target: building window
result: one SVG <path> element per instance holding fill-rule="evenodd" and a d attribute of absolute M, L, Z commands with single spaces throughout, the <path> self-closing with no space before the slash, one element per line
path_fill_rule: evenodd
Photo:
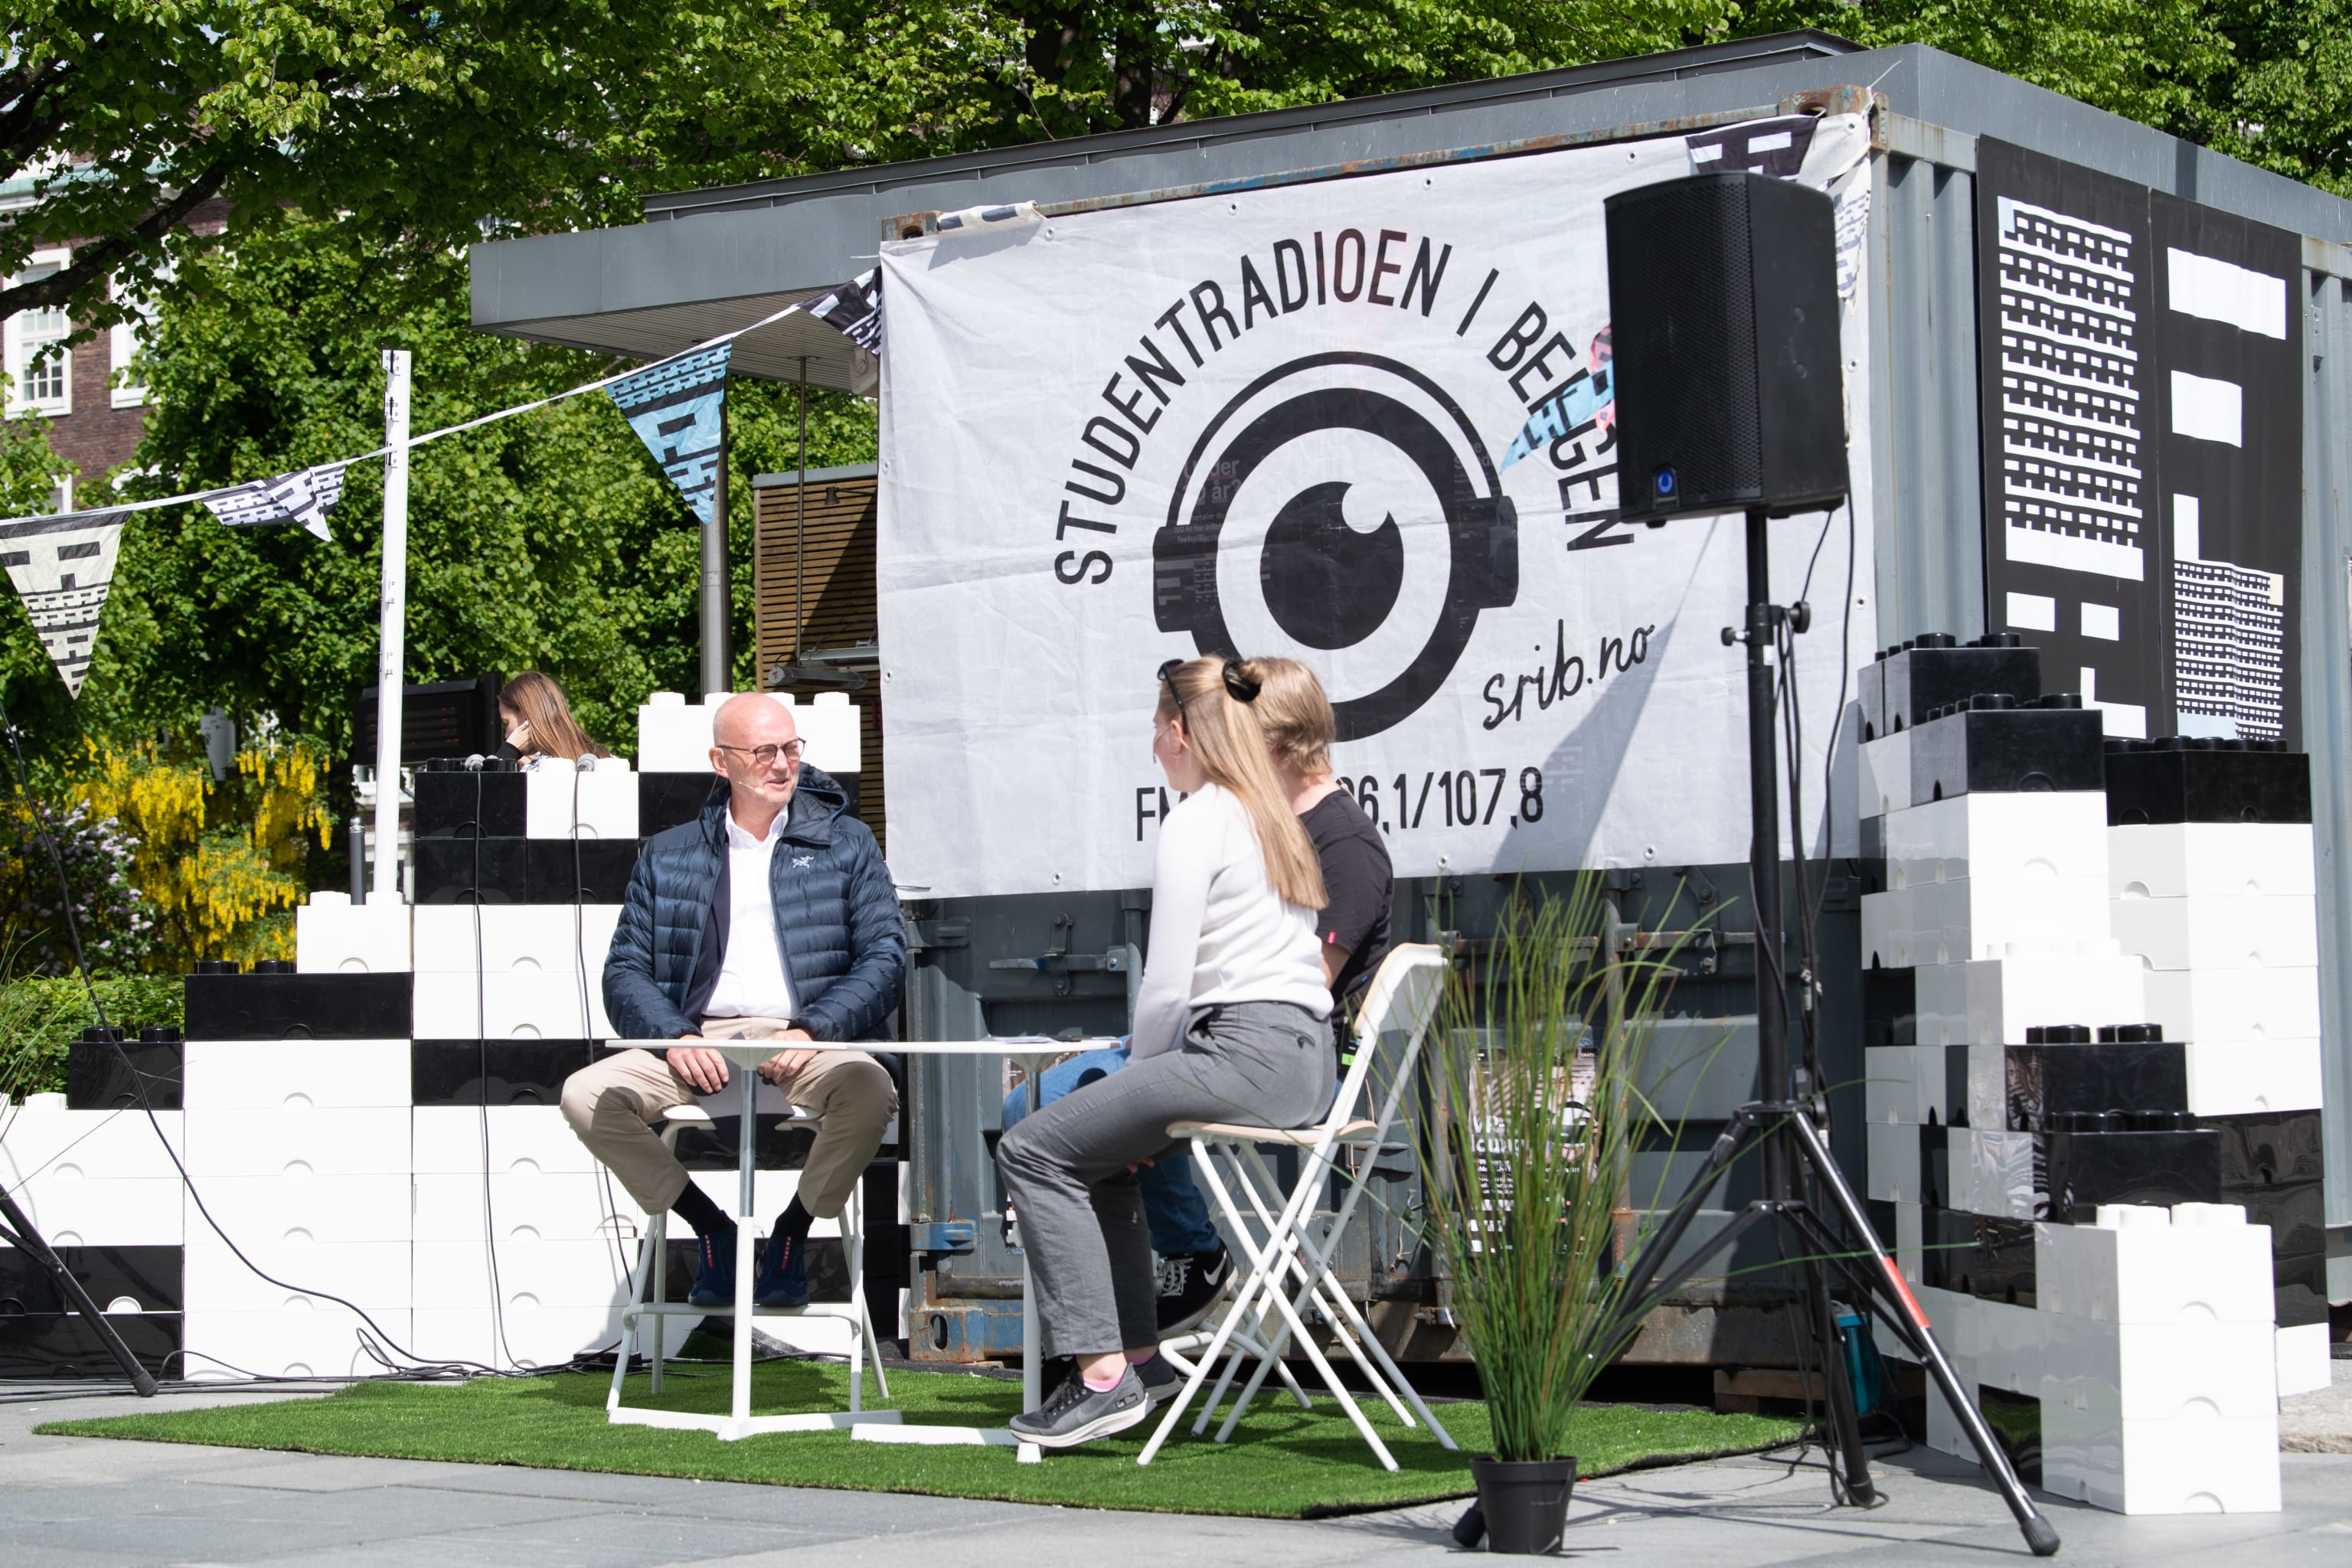
<path fill-rule="evenodd" d="M 5 366 L 10 381 L 6 410 L 11 416 L 33 412 L 58 417 L 71 413 L 71 353 L 60 345 L 71 331 L 68 311 L 62 308 L 18 311 L 5 321 Z M 12 287 L 54 275 L 68 262 L 68 251 L 36 252 L 28 268 L 8 280 Z"/>
<path fill-rule="evenodd" d="M 112 408 L 143 407 L 150 395 L 144 374 L 133 362 L 143 348 L 154 313 L 152 306 L 130 295 L 118 280 L 110 286 L 110 294 L 119 302 L 130 302 L 135 319 L 113 324 L 110 330 L 110 398 Z M 163 276 L 171 276 L 168 268 Z"/>
<path fill-rule="evenodd" d="M 74 480 L 70 475 L 56 477 L 51 483 L 47 510 L 51 515 L 61 515 L 72 510 Z"/>

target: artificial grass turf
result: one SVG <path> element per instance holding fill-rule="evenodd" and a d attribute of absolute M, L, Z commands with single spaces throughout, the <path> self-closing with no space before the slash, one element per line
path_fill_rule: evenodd
<path fill-rule="evenodd" d="M 607 1424 L 603 1407 L 609 1376 L 557 1374 L 524 1380 L 480 1379 L 459 1386 L 365 1383 L 321 1398 L 49 1423 L 40 1432 L 347 1455 L 466 1462 L 1162 1511 L 1299 1518 L 1428 1501 L 1470 1492 L 1467 1456 L 1485 1452 L 1488 1436 L 1485 1405 L 1467 1401 L 1433 1406 L 1462 1449 L 1450 1454 L 1417 1429 L 1406 1432 L 1376 1399 L 1366 1406 L 1402 1468 L 1385 1473 L 1328 1395 L 1305 1413 L 1286 1397 L 1258 1399 L 1226 1447 L 1189 1435 L 1189 1416 L 1150 1468 L 1133 1462 L 1157 1420 L 1116 1437 L 1021 1465 L 1011 1448 L 854 1443 L 845 1432 L 770 1434 L 730 1443 L 707 1434 Z M 1585 1476 L 1668 1459 L 1750 1451 L 1793 1438 L 1798 1423 L 1752 1415 L 1588 1405 L 1578 1416 L 1572 1443 Z M 915 1424 L 999 1426 L 1020 1409 L 1020 1384 L 1001 1379 L 893 1369 L 890 1404 Z M 754 1368 L 754 1411 L 846 1408 L 847 1373 L 835 1364 L 782 1361 Z M 729 1406 L 725 1368 L 668 1371 L 659 1406 L 719 1414 Z M 642 1373 L 629 1378 L 625 1403 L 654 1404 Z"/>

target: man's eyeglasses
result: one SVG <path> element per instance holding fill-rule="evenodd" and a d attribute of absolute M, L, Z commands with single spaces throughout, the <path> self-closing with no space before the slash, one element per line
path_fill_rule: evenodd
<path fill-rule="evenodd" d="M 764 744 L 754 747 L 743 747 L 714 742 L 719 750 L 746 754 L 760 767 L 772 766 L 780 755 L 788 763 L 797 763 L 802 758 L 803 744 L 800 740 L 781 745 Z"/>

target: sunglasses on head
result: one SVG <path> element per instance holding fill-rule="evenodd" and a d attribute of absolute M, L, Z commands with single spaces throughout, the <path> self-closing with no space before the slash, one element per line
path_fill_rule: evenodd
<path fill-rule="evenodd" d="M 1247 679 L 1238 659 L 1228 658 L 1223 661 L 1222 679 L 1226 693 L 1238 702 L 1254 703 L 1262 689 L 1262 683 Z M 1184 705 L 1181 691 L 1173 684 L 1173 674 L 1188 661 L 1181 658 L 1171 658 L 1159 667 L 1156 679 L 1166 685 L 1177 707 L 1180 719 L 1184 715 Z"/>

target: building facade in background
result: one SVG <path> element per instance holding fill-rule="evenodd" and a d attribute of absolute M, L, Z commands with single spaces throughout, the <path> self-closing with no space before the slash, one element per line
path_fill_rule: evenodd
<path fill-rule="evenodd" d="M 64 511 L 100 502 L 131 463 L 143 432 L 148 393 L 134 366 L 142 331 L 136 321 L 114 325 L 79 343 L 58 347 L 75 330 L 66 310 L 24 310 L 7 317 L 0 331 L 7 378 L 4 417 L 12 420 L 37 416 L 48 421 L 50 447 L 71 467 L 51 493 L 50 510 Z M 74 264 L 73 246 L 37 250 L 26 268 L 6 280 L 11 285 L 36 279 Z M 32 206 L 34 177 L 25 176 L 0 184 L 0 217 Z M 224 225 L 226 207 L 216 201 L 198 210 L 188 226 L 198 232 L 217 233 Z"/>

